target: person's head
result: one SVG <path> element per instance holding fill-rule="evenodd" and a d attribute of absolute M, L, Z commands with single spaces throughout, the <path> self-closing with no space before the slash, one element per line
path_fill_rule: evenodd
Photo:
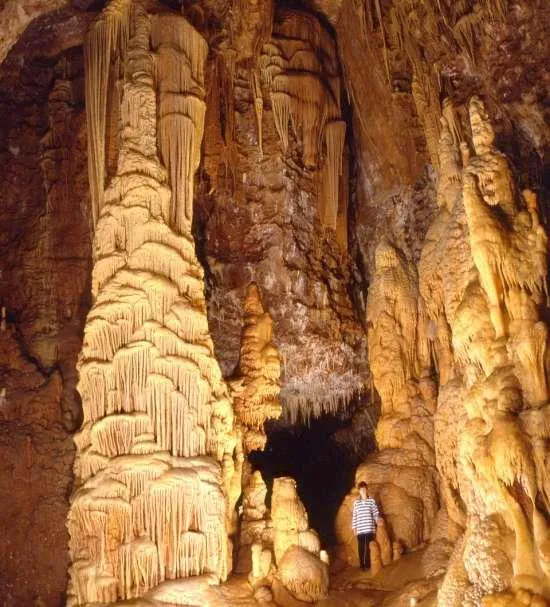
<path fill-rule="evenodd" d="M 361 497 L 363 499 L 367 497 L 367 484 L 363 481 L 359 483 L 358 487 L 359 493 Z"/>

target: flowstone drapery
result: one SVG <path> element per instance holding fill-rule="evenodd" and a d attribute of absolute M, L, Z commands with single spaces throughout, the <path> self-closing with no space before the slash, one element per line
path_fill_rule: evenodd
<path fill-rule="evenodd" d="M 484 595 L 487 606 L 509 599 L 497 594 L 511 585 L 520 592 L 549 595 L 549 532 L 546 519 L 549 508 L 546 465 L 548 432 L 546 348 L 548 332 L 540 311 L 546 305 L 547 237 L 538 217 L 536 198 L 531 192 L 518 193 L 507 158 L 494 147 L 494 133 L 483 103 L 474 97 L 468 106 L 473 148 L 454 137 L 447 120 L 443 118 L 439 150 L 441 176 L 439 182 L 440 213 L 427 235 L 420 265 L 420 286 L 431 321 L 436 328 L 431 336 L 440 374 L 438 409 L 435 419 L 437 466 L 442 478 L 443 501 L 454 526 L 465 530 L 461 549 L 456 551 L 439 595 L 439 605 L 453 605 L 462 600 L 476 605 Z"/>
<path fill-rule="evenodd" d="M 429 373 L 429 354 L 426 336 L 425 312 L 419 299 L 417 270 L 394 245 L 384 238 L 377 247 L 375 257 L 375 273 L 369 289 L 367 308 L 369 361 L 373 384 L 380 397 L 381 403 L 380 417 L 376 429 L 376 439 L 379 450 L 360 465 L 356 472 L 356 482 L 365 481 L 377 499 L 388 524 L 388 531 L 393 541 L 409 547 L 416 546 L 429 537 L 433 521 L 439 507 L 433 436 L 433 415 L 436 403 L 436 387 Z M 346 499 L 337 517 L 336 528 L 342 555 L 347 560 L 355 561 L 356 553 L 351 528 L 351 507 L 356 495 L 353 491 Z"/>
<path fill-rule="evenodd" d="M 192 182 L 202 135 L 203 95 L 202 67 L 207 49 L 204 40 L 180 15 L 148 16 L 138 2 L 113 1 L 93 25 L 87 42 L 87 95 L 92 191 L 97 220 L 94 239 L 93 304 L 87 319 L 79 369 L 84 421 L 76 438 L 75 485 L 68 521 L 71 560 L 69 602 L 73 606 L 146 596 L 151 601 L 163 596 L 163 582 L 209 573 L 213 581 L 227 577 L 229 551 L 226 526 L 226 486 L 234 475 L 233 451 L 239 439 L 234 430 L 232 406 L 214 354 L 206 316 L 202 267 L 198 263 L 191 234 Z M 120 112 L 120 137 L 116 173 L 104 191 L 106 117 Z M 113 107 L 112 91 L 121 89 L 120 106 Z M 168 170 L 159 162 L 157 141 Z M 177 596 L 177 588 L 172 581 L 168 595 Z"/>
<path fill-rule="evenodd" d="M 341 105 L 340 74 L 334 41 L 317 19 L 308 13 L 291 10 L 279 11 L 270 42 L 265 44 L 260 62 L 262 79 L 269 91 L 276 128 L 284 151 L 289 149 L 289 134 L 291 128 L 302 147 L 301 155 L 304 166 L 309 169 L 321 169 L 318 203 L 319 217 L 323 225 L 334 230 L 341 236 L 340 243 L 344 249 L 347 245 L 347 200 L 342 196 L 340 179 L 344 172 L 346 123 L 342 118 Z"/>

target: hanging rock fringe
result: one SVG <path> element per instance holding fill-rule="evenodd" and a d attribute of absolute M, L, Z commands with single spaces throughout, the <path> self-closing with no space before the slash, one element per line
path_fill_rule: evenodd
<path fill-rule="evenodd" d="M 86 113 L 88 128 L 88 163 L 93 221 L 95 226 L 102 206 L 105 174 L 105 139 L 107 104 L 109 88 L 117 85 L 110 80 L 113 74 L 118 79 L 119 61 L 124 55 L 129 35 L 129 15 L 132 2 L 128 0 L 115 0 L 109 3 L 96 22 L 92 24 L 84 48 L 86 78 L 85 85 Z"/>

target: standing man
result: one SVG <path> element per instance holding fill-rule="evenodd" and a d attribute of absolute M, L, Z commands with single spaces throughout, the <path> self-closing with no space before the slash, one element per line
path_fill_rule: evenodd
<path fill-rule="evenodd" d="M 365 570 L 370 568 L 370 554 L 369 543 L 375 538 L 376 526 L 382 519 L 379 513 L 378 507 L 373 497 L 367 495 L 367 484 L 361 481 L 358 486 L 359 492 L 359 497 L 354 501 L 352 520 L 352 529 L 357 537 L 359 558 L 359 562 L 361 569 Z"/>

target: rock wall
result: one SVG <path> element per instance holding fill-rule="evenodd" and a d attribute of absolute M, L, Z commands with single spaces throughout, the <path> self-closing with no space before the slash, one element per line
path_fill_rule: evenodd
<path fill-rule="evenodd" d="M 81 346 L 83 322 L 89 305 L 90 256 L 91 244 L 87 203 L 86 137 L 84 114 L 82 53 L 77 49 L 67 50 L 45 61 L 22 39 L 4 63 L 1 80 L 3 95 L 0 104 L 2 139 L 1 152 L 2 191 L 0 208 L 2 265 L 0 361 L 1 372 L 0 401 L 2 488 L 0 503 L 5 530 L 0 541 L 2 599 L 9 605 L 31 604 L 37 597 L 49 604 L 59 604 L 66 588 L 67 536 L 65 525 L 72 474 L 71 468 L 74 451 L 71 436 L 81 420 L 80 401 L 76 392 L 76 359 Z"/>
<path fill-rule="evenodd" d="M 541 63 L 547 56 L 532 47 L 541 23 L 526 25 L 537 15 L 548 25 L 548 10 L 534 3 L 525 6 L 490 3 L 477 6 L 395 2 L 377 15 L 368 15 L 367 24 L 380 41 L 379 75 L 385 70 L 393 95 L 411 95 L 425 139 L 427 159 L 434 173 L 435 192 L 429 184 L 418 190 L 423 199 L 419 212 L 380 204 L 373 241 L 361 242 L 362 221 L 357 225 L 357 244 L 372 278 L 367 301 L 370 370 L 382 406 L 376 434 L 380 450 L 357 469 L 356 480 L 365 480 L 373 487 L 391 523 L 397 511 L 399 524 L 392 532 L 395 538 L 403 540 L 403 525 L 417 531 L 413 544 L 429 538 L 433 543 L 455 541 L 464 533 L 439 594 L 439 604 L 479 604 L 485 595 L 487 604 L 513 598 L 497 593 L 511 586 L 528 600 L 540 601 L 548 593 L 545 560 L 546 516 L 544 469 L 547 450 L 544 434 L 547 374 L 546 361 L 547 335 L 547 239 L 543 219 L 548 198 L 547 185 L 540 170 L 548 161 L 547 129 L 540 122 L 547 96 L 536 82 L 547 77 Z M 350 494 L 342 506 L 337 521 L 344 557 L 352 539 L 348 537 Z M 368 198 L 379 202 L 385 191 L 374 166 L 365 167 L 370 173 Z M 521 47 L 534 74 L 528 77 L 502 48 Z M 412 240 L 405 226 L 411 215 L 423 218 Z M 449 521 L 444 532 L 440 527 L 441 516 L 434 516 L 440 499 Z M 533 416 L 540 420 L 536 438 L 522 419 Z M 420 509 L 410 502 L 411 485 L 419 487 Z M 413 385 L 423 376 L 432 388 L 418 391 Z M 411 430 L 429 444 L 411 441 Z M 391 498 L 383 482 L 389 478 L 393 486 Z M 404 445 L 410 449 L 406 458 L 397 457 Z M 423 478 L 431 464 L 433 483 Z M 400 385 L 411 386 L 399 399 Z M 517 112 L 517 99 L 522 98 L 521 118 Z M 432 520 L 432 530 L 422 527 L 425 520 Z M 433 504 L 426 519 L 426 499 Z"/>
<path fill-rule="evenodd" d="M 442 175 L 440 191 L 444 205 L 437 225 L 446 224 L 447 229 L 441 232 L 435 249 L 428 238 L 423 267 L 434 272 L 434 250 L 447 251 L 447 257 L 463 279 L 450 282 L 448 274 L 440 275 L 441 280 L 425 280 L 433 288 L 424 296 L 432 310 L 432 321 L 440 327 L 435 336 L 440 352 L 440 391 L 437 416 L 447 419 L 454 408 L 457 440 L 449 443 L 446 432 L 437 434 L 440 473 L 447 491 L 448 511 L 456 516 L 457 498 L 466 514 L 463 562 L 470 585 L 466 591 L 471 600 L 506 589 L 513 581 L 515 588 L 543 594 L 548 594 L 546 563 L 546 483 L 545 479 L 547 378 L 546 357 L 548 330 L 540 311 L 546 307 L 547 235 L 540 222 L 536 196 L 529 191 L 519 194 L 508 160 L 494 145 L 494 132 L 483 103 L 475 96 L 469 103 L 469 119 L 473 144 L 462 143 L 462 162 L 458 162 L 459 150 L 444 119 L 440 150 Z M 442 596 L 453 597 L 450 589 L 455 583 L 452 573 L 445 580 Z M 461 395 L 465 417 L 457 409 L 456 391 Z M 462 249 L 455 247 L 462 225 Z M 444 302 L 438 311 L 436 302 Z M 536 428 L 529 423 L 536 418 Z"/>

